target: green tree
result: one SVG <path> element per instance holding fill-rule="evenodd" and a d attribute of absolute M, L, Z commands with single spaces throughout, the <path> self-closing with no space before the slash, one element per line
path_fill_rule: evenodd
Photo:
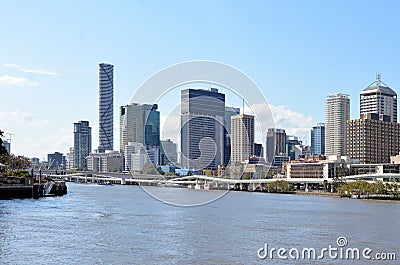
<path fill-rule="evenodd" d="M 2 139 L 4 132 L 0 130 L 0 156 L 7 155 L 8 155 L 7 148 L 6 150 L 5 146 L 3 146 L 3 141 Z"/>

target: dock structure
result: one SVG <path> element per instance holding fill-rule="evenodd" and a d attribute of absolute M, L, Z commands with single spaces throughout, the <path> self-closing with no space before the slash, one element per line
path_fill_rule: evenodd
<path fill-rule="evenodd" d="M 0 199 L 6 199 L 37 198 L 53 196 L 62 196 L 67 194 L 67 187 L 64 181 L 58 181 L 48 180 L 43 183 L 34 183 L 34 179 L 31 177 L 18 177 L 8 176 L 6 177 L 0 177 Z"/>

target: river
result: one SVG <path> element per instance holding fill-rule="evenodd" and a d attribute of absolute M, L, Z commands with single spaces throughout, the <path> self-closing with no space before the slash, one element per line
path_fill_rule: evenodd
<path fill-rule="evenodd" d="M 330 245 L 337 247 L 337 237 L 346 237 L 347 247 L 370 248 L 375 252 L 391 252 L 396 253 L 397 262 L 400 258 L 399 248 L 400 236 L 400 202 L 367 201 L 315 196 L 272 194 L 243 192 L 230 192 L 214 202 L 194 207 L 183 207 L 166 204 L 151 197 L 138 186 L 108 186 L 68 183 L 68 195 L 61 197 L 0 201 L 0 264 L 203 264 L 343 264 L 347 261 L 324 256 L 321 260 L 313 261 L 308 259 L 296 260 L 290 257 L 286 260 L 273 256 L 262 259 L 263 247 L 292 249 L 315 248 L 319 255 L 319 250 Z M 183 196 L 201 196 L 205 193 L 218 191 L 191 190 L 176 188 L 153 187 L 148 189 L 157 189 L 176 197 Z M 347 264 L 398 264 L 394 261 L 352 260 Z"/>

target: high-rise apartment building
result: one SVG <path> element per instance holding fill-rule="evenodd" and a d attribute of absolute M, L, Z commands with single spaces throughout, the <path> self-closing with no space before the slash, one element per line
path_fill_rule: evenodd
<path fill-rule="evenodd" d="M 225 94 L 219 93 L 218 89 L 210 88 L 209 90 L 203 89 L 186 89 L 181 91 L 181 166 L 188 169 L 196 168 L 197 169 L 215 169 L 224 162 L 224 135 L 225 99 Z"/>
<path fill-rule="evenodd" d="M 231 117 L 231 142 L 232 140 L 231 149 L 231 161 L 234 162 L 240 162 L 240 163 L 244 162 L 254 155 L 254 116 L 243 114 L 239 114 Z"/>
<path fill-rule="evenodd" d="M 87 121 L 79 121 L 78 123 L 74 123 L 74 168 L 83 169 L 87 169 L 87 159 L 86 161 L 87 156 L 91 153 L 92 148 L 91 127 L 89 127 L 89 122 Z"/>
<path fill-rule="evenodd" d="M 397 122 L 397 93 L 388 86 L 381 81 L 381 77 L 380 73 L 377 73 L 376 81 L 375 81 L 360 93 L 360 117 L 361 119 L 363 114 L 374 113 L 381 115 L 386 115 L 390 117 L 390 121 Z"/>
<path fill-rule="evenodd" d="M 240 108 L 226 106 L 225 109 L 225 116 L 224 120 L 225 124 L 224 145 L 224 163 L 222 163 L 226 165 L 229 163 L 231 155 L 231 117 L 240 114 Z"/>
<path fill-rule="evenodd" d="M 350 119 L 350 100 L 349 96 L 345 94 L 337 93 L 328 96 L 326 100 L 325 111 L 325 155 L 346 155 L 346 121 Z"/>
<path fill-rule="evenodd" d="M 400 141 L 399 137 L 400 133 L 400 124 L 396 122 L 390 122 L 391 118 L 389 115 L 385 115 L 374 113 L 364 113 L 360 119 L 350 120 L 347 121 L 347 154 L 354 159 L 359 159 L 361 164 L 378 163 L 390 163 L 390 156 L 398 155 L 400 150 Z"/>
<path fill-rule="evenodd" d="M 104 63 L 100 63 L 99 66 L 99 144 L 98 151 L 103 152 L 106 150 L 113 150 L 113 65 Z"/>
<path fill-rule="evenodd" d="M 267 132 L 266 147 L 266 155 L 267 155 L 266 159 L 269 163 L 273 163 L 275 156 L 282 156 L 286 155 L 286 133 L 284 129 L 270 128 L 269 128 Z"/>
<path fill-rule="evenodd" d="M 323 123 L 317 123 L 317 125 L 312 127 L 311 134 L 311 154 L 314 155 L 324 155 L 325 153 L 325 124 Z"/>

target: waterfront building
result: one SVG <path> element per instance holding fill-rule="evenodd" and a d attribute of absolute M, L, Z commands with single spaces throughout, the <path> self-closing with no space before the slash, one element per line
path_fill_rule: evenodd
<path fill-rule="evenodd" d="M 62 153 L 58 152 L 56 152 L 52 154 L 48 154 L 47 157 L 48 165 L 50 169 L 65 169 L 66 165 L 66 161 L 65 157 Z"/>
<path fill-rule="evenodd" d="M 254 154 L 252 154 L 256 157 L 263 157 L 263 146 L 262 144 L 254 143 Z"/>
<path fill-rule="evenodd" d="M 181 158 L 180 160 L 182 167 L 189 169 L 217 169 L 218 165 L 224 163 L 224 140 L 225 94 L 218 92 L 218 89 L 210 88 L 209 90 L 203 89 L 185 89 L 181 91 Z"/>
<path fill-rule="evenodd" d="M 325 124 L 323 123 L 317 123 L 317 125 L 312 127 L 311 134 L 311 154 L 314 155 L 324 155 L 325 153 Z"/>
<path fill-rule="evenodd" d="M 113 100 L 113 65 L 104 63 L 100 63 L 99 66 L 99 144 L 98 151 L 103 152 L 106 150 L 113 150 Z"/>
<path fill-rule="evenodd" d="M 78 123 L 74 123 L 74 168 L 81 169 L 87 169 L 87 159 L 86 161 L 87 156 L 91 153 L 92 148 L 91 127 L 89 127 L 89 121 L 79 121 Z"/>
<path fill-rule="evenodd" d="M 376 79 L 373 83 L 363 90 L 360 94 L 360 118 L 365 114 L 372 113 L 389 116 L 391 122 L 397 122 L 397 93 L 388 86 L 381 81 L 381 77 L 380 73 L 377 73 Z"/>
<path fill-rule="evenodd" d="M 364 113 L 360 119 L 350 120 L 347 121 L 347 152 L 350 157 L 354 159 L 358 159 L 362 164 L 377 163 L 390 163 L 390 157 L 399 154 L 400 148 L 400 142 L 399 138 L 400 132 L 400 125 L 396 122 L 391 122 L 391 116 L 374 113 Z"/>
<path fill-rule="evenodd" d="M 132 103 L 127 105 L 120 107 L 120 152 L 124 153 L 125 146 L 130 142 L 134 142 L 141 143 L 145 146 L 150 146 L 159 148 L 160 144 L 160 114 L 157 109 L 159 105 L 143 104 Z"/>
<path fill-rule="evenodd" d="M 240 114 L 240 108 L 227 106 L 225 108 L 225 114 L 224 119 L 225 125 L 224 144 L 224 165 L 228 165 L 231 155 L 231 117 Z"/>
<path fill-rule="evenodd" d="M 161 159 L 160 164 L 162 165 L 173 164 L 177 164 L 177 144 L 172 141 L 170 140 L 172 139 L 161 140 L 160 151 L 160 157 Z"/>
<path fill-rule="evenodd" d="M 349 96 L 345 94 L 337 93 L 328 96 L 326 100 L 325 111 L 325 151 L 326 155 L 346 155 L 346 121 L 350 119 L 350 100 Z"/>
<path fill-rule="evenodd" d="M 87 162 L 88 170 L 95 172 L 121 172 L 123 167 L 123 158 L 122 154 L 117 151 L 108 150 L 103 153 L 91 153 L 87 158 Z"/>
<path fill-rule="evenodd" d="M 254 155 L 254 116 L 250 115 L 242 114 L 231 117 L 231 162 L 237 162 L 242 163 L 249 159 L 250 157 Z"/>
<path fill-rule="evenodd" d="M 266 159 L 268 163 L 273 163 L 274 161 L 275 156 L 285 156 L 286 152 L 286 133 L 284 129 L 270 128 L 269 128 L 267 132 L 266 143 Z"/>

